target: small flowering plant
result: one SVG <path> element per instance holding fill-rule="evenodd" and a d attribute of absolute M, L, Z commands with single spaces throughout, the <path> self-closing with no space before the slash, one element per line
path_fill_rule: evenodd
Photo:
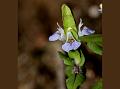
<path fill-rule="evenodd" d="M 75 24 L 74 18 L 69 7 L 65 4 L 63 4 L 61 8 L 62 14 L 63 27 L 61 27 L 57 22 L 58 27 L 56 32 L 52 34 L 49 38 L 49 41 L 54 41 L 59 40 L 63 42 L 63 45 L 62 43 L 61 47 L 63 51 L 58 52 L 61 59 L 63 59 L 65 65 L 66 83 L 67 89 L 76 89 L 81 86 L 81 85 L 85 80 L 85 75 L 83 73 L 82 69 L 84 65 L 85 61 L 85 57 L 80 47 L 82 43 L 86 43 L 86 44 L 91 51 L 99 55 L 102 55 L 102 36 L 99 34 L 95 34 L 95 31 L 91 29 L 84 25 L 81 18 L 80 17 L 80 21 L 78 27 L 76 27 L 76 22 Z"/>

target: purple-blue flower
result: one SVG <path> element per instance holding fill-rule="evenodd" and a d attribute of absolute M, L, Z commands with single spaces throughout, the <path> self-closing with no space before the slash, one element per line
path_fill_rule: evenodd
<path fill-rule="evenodd" d="M 57 30 L 59 31 L 57 31 L 49 37 L 49 41 L 53 41 L 60 40 L 62 41 L 65 40 L 65 36 L 64 31 L 61 26 L 57 23 L 58 27 Z"/>
<path fill-rule="evenodd" d="M 95 31 L 90 29 L 85 26 L 84 25 L 82 32 L 80 32 L 84 35 L 90 35 L 94 33 Z"/>
<path fill-rule="evenodd" d="M 66 36 L 63 29 L 57 22 L 58 28 L 57 27 L 58 31 L 57 31 L 49 37 L 49 41 L 56 41 L 57 40 L 64 41 L 66 42 L 62 45 L 62 49 L 67 52 L 72 51 L 70 50 L 75 50 L 79 48 L 81 44 L 81 42 L 78 42 L 73 36 L 71 32 L 72 28 L 70 26 L 67 30 Z M 82 19 L 80 19 L 80 22 L 78 26 L 78 36 L 81 37 L 81 36 L 93 34 L 95 31 L 94 31 L 90 29 L 85 26 L 81 29 L 82 25 L 83 27 Z"/>
<path fill-rule="evenodd" d="M 90 29 L 89 28 L 85 26 L 81 29 L 82 25 L 83 25 L 82 20 L 81 18 L 80 21 L 80 22 L 78 26 L 78 33 L 79 37 L 86 35 L 90 35 L 94 33 L 95 33 L 95 31 Z"/>

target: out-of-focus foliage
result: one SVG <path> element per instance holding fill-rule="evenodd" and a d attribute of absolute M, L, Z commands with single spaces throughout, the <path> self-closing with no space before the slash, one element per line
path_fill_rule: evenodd
<path fill-rule="evenodd" d="M 103 89 L 103 83 L 101 78 L 100 80 L 99 80 L 93 85 L 91 89 Z"/>

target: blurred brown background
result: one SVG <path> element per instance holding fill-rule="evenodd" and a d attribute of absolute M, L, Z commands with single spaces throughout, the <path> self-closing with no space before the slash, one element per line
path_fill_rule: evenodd
<path fill-rule="evenodd" d="M 56 23 L 59 22 L 62 27 L 61 14 L 61 6 L 64 2 L 65 3 L 72 9 L 76 22 L 77 26 L 79 22 L 79 18 L 82 18 L 83 20 L 84 25 L 96 31 L 96 33 L 102 33 L 102 28 L 101 24 L 102 19 L 102 15 L 95 11 L 99 8 L 99 4 L 103 1 L 99 0 L 19 0 L 18 7 L 18 23 L 19 27 L 18 38 L 18 48 L 19 52 L 18 57 L 18 80 L 19 86 L 18 84 L 18 89 L 65 89 L 64 74 L 64 68 L 63 63 L 59 58 L 57 55 L 57 50 L 61 49 L 60 46 L 61 42 L 53 42 L 53 43 L 48 41 L 48 37 L 53 33 L 55 32 L 57 27 Z M 90 89 L 90 86 L 99 75 L 100 78 L 102 74 L 101 65 L 102 67 L 101 61 L 101 57 L 99 57 L 95 55 L 87 55 L 88 57 L 87 58 L 92 60 L 92 62 L 88 61 L 86 65 L 88 69 L 86 69 L 86 76 L 88 76 L 88 81 L 86 78 L 86 82 L 83 85 L 83 89 Z M 94 67 L 97 66 L 96 68 Z"/>

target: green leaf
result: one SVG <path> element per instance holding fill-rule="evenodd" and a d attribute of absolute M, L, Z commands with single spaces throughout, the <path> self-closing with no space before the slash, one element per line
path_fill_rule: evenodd
<path fill-rule="evenodd" d="M 73 89 L 75 78 L 75 74 L 71 75 L 66 81 L 67 89 Z"/>
<path fill-rule="evenodd" d="M 73 87 L 73 89 L 77 89 L 78 86 L 82 86 L 81 85 L 85 79 L 85 77 L 81 74 L 77 74 L 75 80 Z"/>
<path fill-rule="evenodd" d="M 94 42 L 88 42 L 87 45 L 90 50 L 97 54 L 102 55 L 102 51 L 103 51 L 102 47 L 101 47 Z"/>
<path fill-rule="evenodd" d="M 85 62 L 85 58 L 82 52 L 83 51 L 79 51 L 81 52 L 81 59 L 80 66 L 83 66 Z"/>
<path fill-rule="evenodd" d="M 86 42 L 94 42 L 102 44 L 102 35 L 100 34 L 93 34 L 95 35 L 82 36 L 78 39 L 81 41 Z"/>
<path fill-rule="evenodd" d="M 61 8 L 62 12 L 62 17 L 63 25 L 65 33 L 65 35 L 68 31 L 68 28 L 72 28 L 70 30 L 77 41 L 78 37 L 77 32 L 77 30 L 74 18 L 70 9 L 66 4 L 63 4 Z"/>
<path fill-rule="evenodd" d="M 65 69 L 65 74 L 68 76 L 66 77 L 70 77 L 73 73 L 72 69 L 73 71 L 73 66 L 66 66 Z"/>
<path fill-rule="evenodd" d="M 103 47 L 103 43 L 101 42 L 96 42 L 96 44 L 102 47 Z"/>
<path fill-rule="evenodd" d="M 91 89 L 103 89 L 103 86 L 102 79 L 99 80 L 93 85 Z"/>
<path fill-rule="evenodd" d="M 78 86 L 82 86 L 80 85 L 84 82 L 85 78 L 82 74 L 76 74 L 78 75 L 72 74 L 71 77 L 70 75 L 66 81 L 67 89 L 77 89 Z"/>
<path fill-rule="evenodd" d="M 70 66 L 74 65 L 73 61 L 63 53 L 62 52 L 58 52 L 59 55 L 61 59 L 63 59 L 65 65 L 72 65 Z"/>
<path fill-rule="evenodd" d="M 76 50 L 74 51 L 69 51 L 68 54 L 70 58 L 74 59 L 76 65 L 79 65 L 80 61 L 81 63 L 80 53 Z"/>

